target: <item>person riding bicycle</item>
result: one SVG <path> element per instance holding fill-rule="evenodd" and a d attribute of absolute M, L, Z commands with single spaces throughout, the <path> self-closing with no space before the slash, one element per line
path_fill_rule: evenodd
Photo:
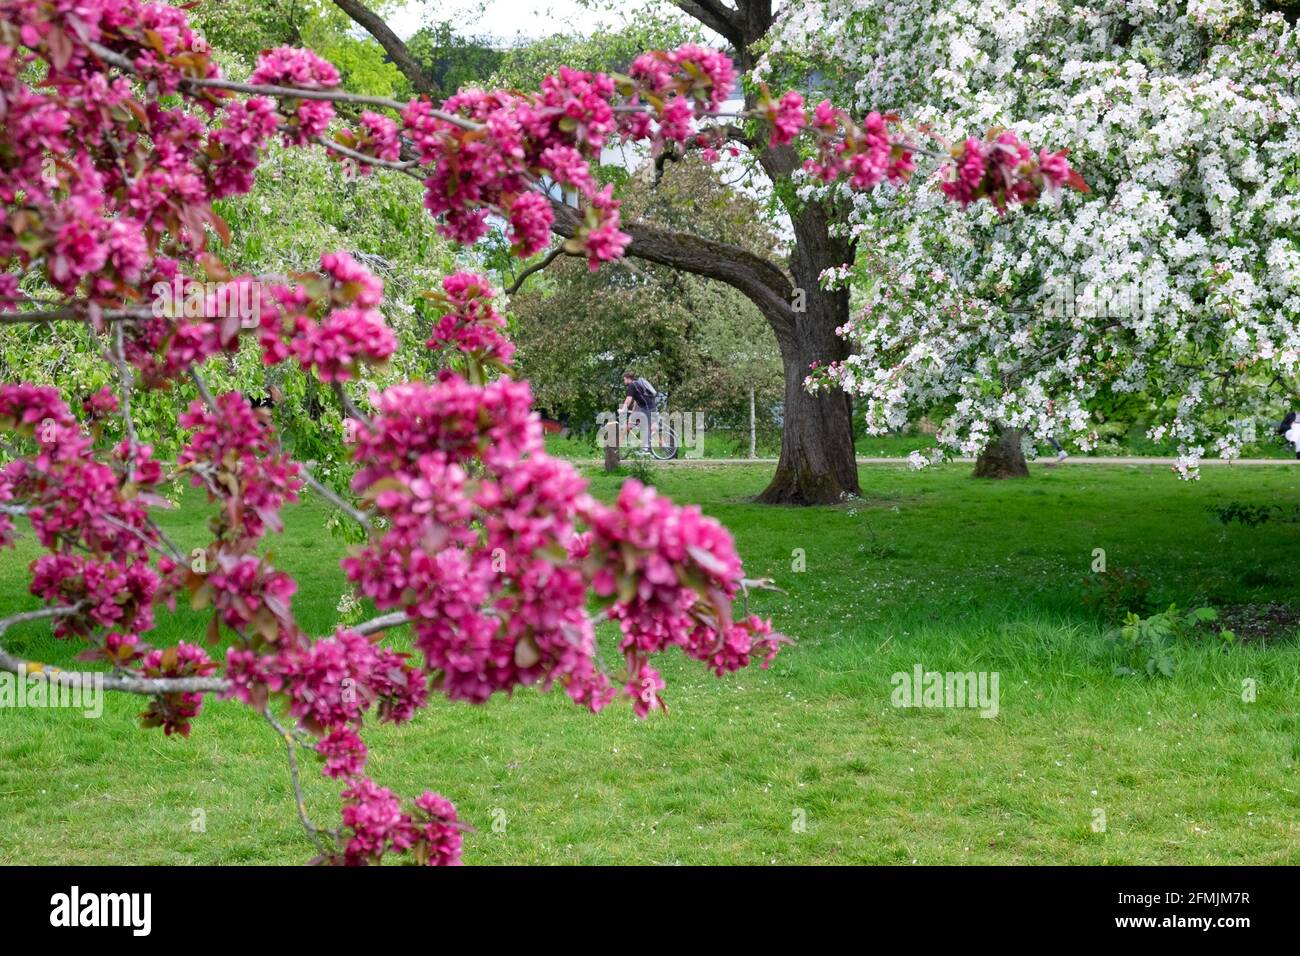
<path fill-rule="evenodd" d="M 635 407 L 636 412 L 643 416 L 642 425 L 640 429 L 643 448 L 648 451 L 650 447 L 651 423 L 656 410 L 657 394 L 653 386 L 643 377 L 636 376 L 632 371 L 624 371 L 623 380 L 626 390 L 626 397 L 621 407 L 621 412 L 625 413 Z"/>

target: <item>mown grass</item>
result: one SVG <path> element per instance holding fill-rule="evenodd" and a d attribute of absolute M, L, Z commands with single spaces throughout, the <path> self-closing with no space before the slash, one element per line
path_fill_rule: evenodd
<path fill-rule="evenodd" d="M 525 691 L 478 708 L 438 700 L 411 725 L 370 729 L 371 773 L 407 796 L 431 786 L 452 798 L 477 830 L 466 838 L 467 863 L 1293 863 L 1300 859 L 1300 645 L 1293 641 L 1220 650 L 1210 640 L 1180 648 L 1172 679 L 1116 678 L 1103 624 L 1079 602 L 1097 547 L 1111 568 L 1142 568 L 1159 602 L 1300 602 L 1295 524 L 1222 527 L 1204 509 L 1213 502 L 1300 503 L 1300 473 L 1285 468 L 1209 469 L 1197 484 L 1178 483 L 1164 468 L 1090 466 L 1036 471 L 1027 482 L 977 483 L 959 466 L 919 474 L 889 465 L 862 469 L 864 499 L 828 509 L 771 509 L 746 502 L 769 478 L 766 466 L 658 471 L 662 491 L 702 505 L 732 529 L 751 576 L 773 576 L 786 592 L 757 595 L 754 604 L 797 640 L 768 671 L 744 671 L 719 681 L 674 653 L 664 664 L 671 713 L 639 722 L 622 705 L 595 716 L 574 709 L 562 695 Z M 235 703 L 208 703 L 188 741 L 137 728 L 138 698 L 113 698 L 98 721 L 57 710 L 0 710 L 0 863 L 294 863 L 313 852 L 295 818 L 281 744 L 258 717 Z M 321 531 L 322 508 L 309 503 L 291 509 L 276 561 L 299 576 L 299 619 L 318 632 L 328 631 L 343 583 L 335 562 L 344 545 Z M 1000 713 L 892 708 L 890 675 L 919 663 L 927 670 L 999 672 Z M 31 607 L 23 572 L 33 549 L 0 554 L 0 614 Z M 72 649 L 27 626 L 10 632 L 9 647 L 28 657 L 69 664 Z M 337 813 L 336 788 L 308 770 L 309 805 L 322 822 Z M 202 635 L 201 618 L 185 610 L 160 622 L 158 643 Z M 184 544 L 202 542 L 204 514 L 189 506 L 171 517 L 170 529 Z M 592 475 L 598 494 L 612 496 L 620 478 Z M 1245 679 L 1257 682 L 1256 702 L 1241 699 Z M 802 548 L 806 571 L 791 570 Z"/>

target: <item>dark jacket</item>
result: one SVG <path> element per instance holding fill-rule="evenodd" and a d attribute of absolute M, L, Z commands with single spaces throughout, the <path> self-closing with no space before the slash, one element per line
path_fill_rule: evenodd
<path fill-rule="evenodd" d="M 655 406 L 656 392 L 652 385 L 643 377 L 639 377 L 626 386 L 627 394 L 640 409 L 647 412 L 653 411 Z"/>

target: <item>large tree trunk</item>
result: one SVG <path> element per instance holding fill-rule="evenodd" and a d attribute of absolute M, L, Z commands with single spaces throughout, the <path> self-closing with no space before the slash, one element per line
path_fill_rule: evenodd
<path fill-rule="evenodd" d="M 1029 472 L 1022 445 L 1022 433 L 1015 429 L 1004 429 L 981 453 L 976 462 L 973 477 L 999 479 L 1029 477 Z"/>
<path fill-rule="evenodd" d="M 852 428 L 852 398 L 838 389 L 810 396 L 802 384 L 815 363 L 819 368 L 848 357 L 848 343 L 834 332 L 849 319 L 849 290 L 822 290 L 819 276 L 826 269 L 855 261 L 855 244 L 830 233 L 833 211 L 808 203 L 791 218 L 797 240 L 789 259 L 794 293 L 793 307 L 784 316 L 770 317 L 782 356 L 785 384 L 781 454 L 773 480 L 757 500 L 771 504 L 831 504 L 860 493 Z M 762 158 L 774 180 L 791 158 L 782 151 L 770 150 Z"/>
<path fill-rule="evenodd" d="M 842 502 L 846 494 L 860 494 L 852 429 L 851 398 L 842 391 L 834 390 L 813 395 L 804 390 L 804 380 L 813 361 L 821 365 L 846 357 L 847 344 L 833 333 L 839 322 L 821 310 L 814 311 L 811 299 L 809 312 L 798 317 L 792 334 L 778 336 L 784 366 L 784 413 L 780 458 L 773 479 L 758 499 L 761 503 L 806 505 Z"/>

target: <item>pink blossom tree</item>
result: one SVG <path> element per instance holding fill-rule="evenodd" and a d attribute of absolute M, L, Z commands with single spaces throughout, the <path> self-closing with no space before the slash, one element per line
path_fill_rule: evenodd
<path fill-rule="evenodd" d="M 653 656 L 675 646 L 719 675 L 772 657 L 784 640 L 767 621 L 733 606 L 761 583 L 745 578 L 730 534 L 717 522 L 629 481 L 611 506 L 595 500 L 571 465 L 546 456 L 528 385 L 510 377 L 512 350 L 487 280 L 465 272 L 448 277 L 435 297 L 444 311 L 427 344 L 456 358 L 434 382 L 409 382 L 357 399 L 347 389 L 363 366 L 385 363 L 397 345 L 379 310 L 383 283 L 345 252 L 323 253 L 318 272 L 291 276 L 242 275 L 218 256 L 226 230 L 212 202 L 250 189 L 264 148 L 277 135 L 288 145 L 322 148 L 363 175 L 379 171 L 421 179 L 427 208 L 451 239 L 473 244 L 501 219 L 521 257 L 540 251 L 556 221 L 542 182 L 557 181 L 585 198 L 566 248 L 596 268 L 625 252 L 617 202 L 590 171 L 602 147 L 616 138 L 706 146 L 735 72 L 726 56 L 694 46 L 642 55 L 625 77 L 561 70 L 533 93 L 466 90 L 437 106 L 423 96 L 404 104 L 342 91 L 335 67 L 306 49 L 268 50 L 247 82 L 226 80 L 180 9 L 136 0 L 9 0 L 0 18 L 0 323 L 83 322 L 119 381 L 72 409 L 56 387 L 0 383 L 0 424 L 17 454 L 0 469 L 0 545 L 11 544 L 24 518 L 45 553 L 32 563 L 30 590 L 43 606 L 0 620 L 0 635 L 19 622 L 48 621 L 57 637 L 78 643 L 108 689 L 146 696 L 143 725 L 187 737 L 210 694 L 255 708 L 285 742 L 299 816 L 323 863 L 370 864 L 394 853 L 413 863 L 458 863 L 463 826 L 449 800 L 429 791 L 406 803 L 366 775 L 365 720 L 407 722 L 434 692 L 476 704 L 520 686 L 559 687 L 577 704 L 595 711 L 624 696 L 640 717 L 665 706 Z M 294 361 L 328 384 L 352 423 L 353 497 L 345 500 L 282 449 L 269 415 L 236 392 L 213 396 L 204 383 L 203 364 L 252 337 L 268 365 Z M 366 537 L 342 567 L 379 616 L 325 636 L 307 635 L 294 616 L 295 581 L 260 548 L 307 486 L 358 524 Z M 918 150 L 877 113 L 859 122 L 826 102 L 809 110 L 793 91 L 760 107 L 775 144 L 812 137 L 811 172 L 862 189 L 909 176 Z M 1027 202 L 1075 176 L 1061 158 L 1005 141 L 1006 134 L 980 148 L 990 159 L 977 177 L 969 160 L 951 178 L 953 199 Z M 130 410 L 136 389 L 192 388 L 197 397 L 179 424 L 190 436 L 175 461 L 161 462 L 137 435 Z M 212 505 L 210 544 L 185 554 L 157 523 L 163 484 L 186 478 Z M 300 791 L 299 752 L 307 747 L 342 788 L 340 821 L 325 827 L 309 819 Z M 210 616 L 206 637 L 160 649 L 145 643 L 158 611 L 181 599 Z M 20 659 L 0 648 L 0 669 L 64 684 L 87 676 Z M 618 622 L 621 672 L 606 670 L 595 647 L 598 620 Z M 417 654 L 395 651 L 384 633 L 409 626 Z M 101 438 L 104 417 L 120 416 L 125 437 L 115 445 Z M 257 304 L 250 314 L 220 307 L 233 294 Z M 341 123 L 335 105 L 365 108 L 355 123 Z M 224 658 L 206 648 L 226 642 Z"/>

